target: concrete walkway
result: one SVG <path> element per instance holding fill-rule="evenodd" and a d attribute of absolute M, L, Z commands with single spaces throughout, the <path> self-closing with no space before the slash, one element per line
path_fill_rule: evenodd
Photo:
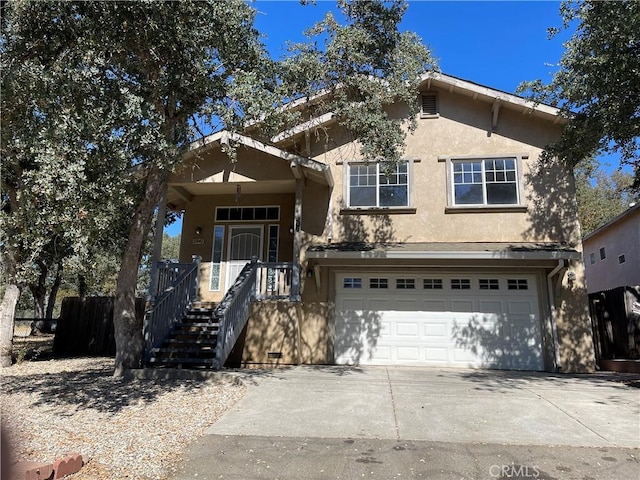
<path fill-rule="evenodd" d="M 443 476 L 432 474 L 426 478 L 527 478 L 522 470 L 519 477 L 503 470 L 495 477 L 496 468 L 536 467 L 549 478 L 575 478 L 569 472 L 582 472 L 576 478 L 639 478 L 640 466 L 637 449 L 640 445 L 640 377 L 606 374 L 575 376 L 512 372 L 437 369 L 414 367 L 376 367 L 356 368 L 330 367 L 298 367 L 287 369 L 238 373 L 248 388 L 247 395 L 200 438 L 190 450 L 177 478 L 242 478 L 356 478 L 370 470 L 373 478 L 398 478 L 397 473 L 416 478 L 425 458 L 429 458 L 430 468 L 438 464 Z M 594 461 L 593 449 L 611 460 Z M 547 466 L 557 474 L 559 468 L 563 475 L 556 477 L 542 467 Z M 266 464 L 255 463 L 257 452 Z M 304 471 L 292 470 L 291 460 Z M 589 476 L 597 470 L 606 476 Z M 206 451 L 221 453 L 212 457 Z"/>

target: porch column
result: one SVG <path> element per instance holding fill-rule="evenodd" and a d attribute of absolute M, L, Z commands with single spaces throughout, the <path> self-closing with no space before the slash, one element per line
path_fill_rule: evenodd
<path fill-rule="evenodd" d="M 293 244 L 293 269 L 291 291 L 291 296 L 293 301 L 300 301 L 300 294 L 301 280 L 300 263 L 301 241 L 301 228 L 302 206 L 302 191 L 304 184 L 304 178 L 296 178 L 295 203 L 294 207 Z"/>
<path fill-rule="evenodd" d="M 164 223 L 166 215 L 167 184 L 163 186 L 161 197 L 157 209 L 157 214 L 154 237 L 154 246 L 151 260 L 150 283 L 149 288 L 148 301 L 152 301 L 155 300 L 158 282 L 158 262 L 160 261 L 164 229 Z"/>

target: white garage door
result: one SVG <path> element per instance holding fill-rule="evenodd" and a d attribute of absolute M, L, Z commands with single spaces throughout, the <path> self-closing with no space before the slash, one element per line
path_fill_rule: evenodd
<path fill-rule="evenodd" d="M 337 275 L 337 286 L 335 336 L 335 360 L 337 364 L 404 365 L 424 365 L 529 370 L 544 370 L 541 336 L 541 326 L 535 276 L 514 274 L 420 274 L 353 273 Z"/>

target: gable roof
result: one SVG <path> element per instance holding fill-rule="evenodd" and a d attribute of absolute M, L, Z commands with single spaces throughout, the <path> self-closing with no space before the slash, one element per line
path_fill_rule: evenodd
<path fill-rule="evenodd" d="M 561 125 L 567 123 L 570 117 L 570 113 L 562 109 L 545 104 L 529 100 L 522 97 L 473 82 L 439 72 L 429 71 L 422 75 L 420 79 L 420 90 L 438 88 L 471 97 L 475 100 L 483 101 L 492 104 L 493 124 L 495 128 L 500 108 L 507 108 Z M 262 143 L 248 136 L 224 131 L 220 131 L 191 143 L 188 155 L 200 148 L 214 142 L 231 140 L 273 155 L 271 148 L 281 151 L 274 156 L 285 158 L 282 154 L 300 158 L 276 147 Z M 318 117 L 313 118 L 278 134 L 271 139 L 272 143 L 277 144 L 300 134 L 331 123 L 335 121 L 335 116 L 331 111 Z M 281 108 L 286 109 L 299 109 L 331 94 L 330 90 L 324 90 L 312 97 L 303 97 L 290 102 Z M 252 124 L 247 128 L 255 128 L 257 124 Z"/>
<path fill-rule="evenodd" d="M 449 75 L 438 72 L 427 72 L 421 78 L 421 87 L 429 89 L 435 87 L 471 97 L 475 100 L 480 100 L 510 109 L 519 111 L 524 114 L 530 114 L 537 117 L 560 124 L 566 124 L 570 116 L 570 113 L 562 109 L 545 104 L 529 100 L 517 95 L 509 93 Z"/>
<path fill-rule="evenodd" d="M 333 188 L 334 182 L 329 166 L 325 164 L 309 158 L 290 153 L 275 146 L 266 144 L 246 135 L 230 132 L 224 130 L 213 134 L 191 143 L 190 150 L 184 155 L 188 157 L 196 155 L 198 149 L 207 147 L 217 142 L 221 146 L 232 142 L 259 151 L 288 162 L 296 178 L 298 178 L 298 168 L 301 167 L 306 171 L 310 173 L 318 180 Z"/>
<path fill-rule="evenodd" d="M 566 124 L 572 113 L 556 107 L 526 99 L 520 96 L 449 75 L 438 72 L 431 71 L 421 75 L 419 89 L 423 91 L 438 88 L 454 93 L 463 95 L 491 104 L 493 128 L 496 126 L 500 109 L 505 108 L 561 125 Z M 279 143 L 305 132 L 328 124 L 336 121 L 333 113 L 329 112 L 300 124 L 278 134 L 270 140 L 275 143 Z M 323 90 L 313 97 L 296 99 L 282 108 L 298 109 L 303 108 L 305 104 L 312 104 L 332 93 L 328 90 Z"/>

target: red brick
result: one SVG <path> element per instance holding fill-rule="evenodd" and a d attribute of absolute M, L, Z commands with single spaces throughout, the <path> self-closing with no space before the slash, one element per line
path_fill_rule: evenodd
<path fill-rule="evenodd" d="M 81 455 L 75 453 L 67 455 L 61 459 L 55 461 L 53 465 L 53 469 L 55 472 L 54 480 L 60 479 L 66 476 L 77 472 L 81 469 L 83 465 L 83 461 Z"/>
<path fill-rule="evenodd" d="M 48 480 L 53 477 L 53 464 L 27 461 L 23 461 L 16 464 L 13 469 L 12 478 L 22 480 Z"/>

